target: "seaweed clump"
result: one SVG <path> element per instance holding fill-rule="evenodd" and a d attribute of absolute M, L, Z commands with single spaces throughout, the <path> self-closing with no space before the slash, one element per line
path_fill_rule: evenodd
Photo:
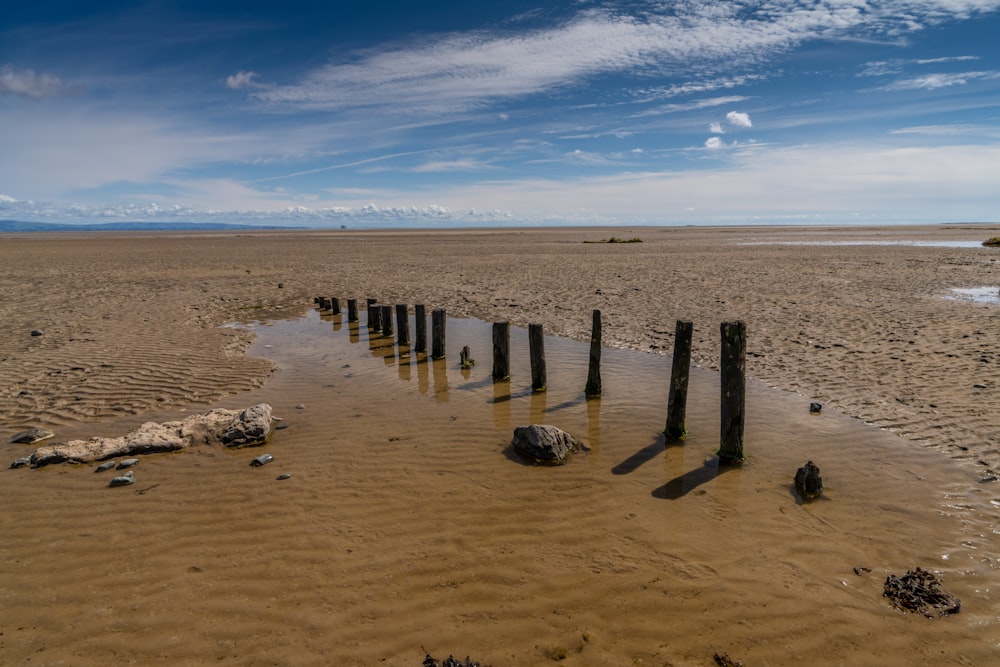
<path fill-rule="evenodd" d="M 992 237 L 987 240 L 982 242 L 982 246 L 989 247 L 1000 247 L 1000 237 Z"/>
<path fill-rule="evenodd" d="M 456 660 L 452 655 L 440 662 L 427 653 L 421 667 L 490 667 L 487 665 L 481 665 L 481 663 L 472 660 L 468 657 L 463 661 Z"/>
<path fill-rule="evenodd" d="M 933 573 L 918 567 L 899 577 L 890 574 L 886 579 L 883 596 L 889 598 L 894 606 L 903 610 L 921 614 L 929 618 L 933 618 L 958 613 L 962 604 L 959 599 L 941 588 L 941 583 Z"/>

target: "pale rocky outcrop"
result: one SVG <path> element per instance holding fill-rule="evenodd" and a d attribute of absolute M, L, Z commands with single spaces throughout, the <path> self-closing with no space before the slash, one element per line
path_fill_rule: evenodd
<path fill-rule="evenodd" d="M 262 403 L 242 410 L 214 409 L 202 414 L 190 416 L 182 421 L 160 423 L 148 422 L 124 436 L 113 438 L 94 437 L 89 440 L 77 440 L 40 447 L 31 456 L 32 466 L 39 466 L 67 461 L 80 463 L 96 461 L 120 456 L 175 451 L 197 444 L 219 444 L 229 447 L 243 447 L 263 444 L 271 432 L 272 410 L 270 405 Z"/>

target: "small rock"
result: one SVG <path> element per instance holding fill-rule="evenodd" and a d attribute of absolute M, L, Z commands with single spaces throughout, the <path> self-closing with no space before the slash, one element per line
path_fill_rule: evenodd
<path fill-rule="evenodd" d="M 303 404 L 297 404 L 294 409 L 303 410 L 307 407 Z"/>
<path fill-rule="evenodd" d="M 289 427 L 289 423 L 280 423 L 275 426 L 275 430 L 283 430 L 288 428 Z"/>
<path fill-rule="evenodd" d="M 554 426 L 548 425 L 529 425 L 515 428 L 511 444 L 517 452 L 539 464 L 554 465 L 563 465 L 571 453 L 581 448 L 581 444 L 570 434 Z"/>
<path fill-rule="evenodd" d="M 284 287 L 283 283 L 279 282 L 278 284 L 278 288 L 281 289 Z"/>
<path fill-rule="evenodd" d="M 292 477 L 292 473 L 288 472 L 279 475 L 276 479 L 279 480 L 284 480 L 288 479 Z"/>
<path fill-rule="evenodd" d="M 131 467 L 139 463 L 139 459 L 135 458 L 127 458 L 129 459 L 124 459 L 118 464 L 117 468 L 120 469 Z"/>
<path fill-rule="evenodd" d="M 10 468 L 17 468 L 24 467 L 30 465 L 31 461 L 31 457 L 29 456 L 17 458 L 11 463 Z"/>
<path fill-rule="evenodd" d="M 823 407 L 821 403 L 815 402 L 811 402 L 809 410 L 811 414 L 817 414 L 821 413 Z"/>
<path fill-rule="evenodd" d="M 94 472 L 97 473 L 103 472 L 109 470 L 113 468 L 117 465 L 116 461 L 108 461 L 97 466 Z"/>
<path fill-rule="evenodd" d="M 252 466 L 257 467 L 265 465 L 273 461 L 274 457 L 270 454 L 263 454 L 253 459 L 250 464 Z"/>
<path fill-rule="evenodd" d="M 980 389 L 986 389 L 987 385 L 979 383 L 973 385 L 973 388 Z"/>
<path fill-rule="evenodd" d="M 808 461 L 805 465 L 798 470 L 795 476 L 794 483 L 796 491 L 803 500 L 812 500 L 819 497 L 823 490 L 823 484 L 819 469 L 812 461 Z"/>
<path fill-rule="evenodd" d="M 32 444 L 54 437 L 54 433 L 45 429 L 35 427 L 18 433 L 11 437 L 10 442 L 20 444 Z"/>
<path fill-rule="evenodd" d="M 116 487 L 134 484 L 135 482 L 134 472 L 130 470 L 122 476 L 118 476 L 110 480 L 109 487 Z"/>
<path fill-rule="evenodd" d="M 44 334 L 43 330 L 37 329 L 32 329 L 30 333 L 31 337 L 36 337 L 44 335 Z"/>

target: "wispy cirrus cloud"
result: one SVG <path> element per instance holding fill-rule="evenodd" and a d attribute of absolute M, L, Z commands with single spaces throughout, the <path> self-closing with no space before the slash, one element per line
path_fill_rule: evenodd
<path fill-rule="evenodd" d="M 30 69 L 24 69 L 16 68 L 10 65 L 2 65 L 0 69 L 0 95 L 10 95 L 37 100 L 62 94 L 65 90 L 63 83 L 59 77 L 45 73 L 37 73 Z"/>
<path fill-rule="evenodd" d="M 987 81 L 1000 79 L 1000 71 L 974 71 L 973 72 L 951 73 L 933 73 L 899 80 L 878 89 L 885 91 L 923 90 L 932 90 L 967 84 L 974 81 Z"/>

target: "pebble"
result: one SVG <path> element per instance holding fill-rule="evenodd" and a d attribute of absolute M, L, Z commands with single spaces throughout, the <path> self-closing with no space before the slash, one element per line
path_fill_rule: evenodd
<path fill-rule="evenodd" d="M 288 472 L 279 475 L 276 479 L 279 480 L 284 480 L 288 479 L 292 477 L 292 473 Z"/>
<path fill-rule="evenodd" d="M 135 465 L 139 463 L 139 459 L 135 458 L 128 458 L 130 459 L 125 459 L 121 461 L 118 465 L 118 469 L 122 469 L 130 467 Z"/>
<path fill-rule="evenodd" d="M 304 410 L 306 406 L 303 404 L 297 404 L 295 407 L 295 409 L 302 410 Z"/>
<path fill-rule="evenodd" d="M 44 334 L 43 330 L 37 329 L 33 329 L 30 334 L 32 337 L 36 337 L 44 335 Z"/>
<path fill-rule="evenodd" d="M 280 423 L 275 426 L 275 430 L 283 430 L 288 428 L 289 427 L 289 423 Z"/>
<path fill-rule="evenodd" d="M 122 476 L 118 476 L 112 479 L 109 484 L 110 487 L 116 487 L 134 484 L 135 482 L 134 472 L 130 470 Z"/>
<path fill-rule="evenodd" d="M 54 433 L 45 429 L 34 427 L 18 433 L 11 437 L 10 442 L 21 444 L 32 444 L 54 437 Z"/>
<path fill-rule="evenodd" d="M 270 454 L 263 454 L 253 459 L 250 464 L 252 466 L 257 467 L 265 465 L 273 461 L 274 457 Z"/>
<path fill-rule="evenodd" d="M 109 461 L 98 465 L 95 469 L 95 473 L 103 472 L 109 470 L 113 468 L 117 465 L 116 461 Z"/>
<path fill-rule="evenodd" d="M 31 463 L 31 459 L 30 455 L 25 457 L 22 457 L 15 460 L 11 463 L 10 468 L 18 468 L 27 466 Z"/>

